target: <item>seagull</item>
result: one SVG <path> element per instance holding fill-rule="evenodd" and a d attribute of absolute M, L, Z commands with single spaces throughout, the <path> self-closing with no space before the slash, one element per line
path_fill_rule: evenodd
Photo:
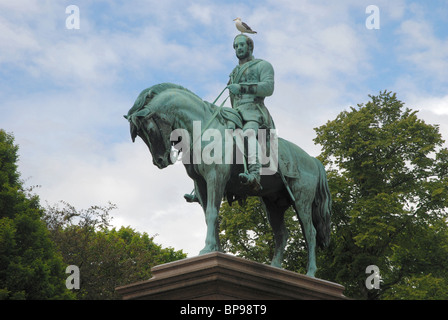
<path fill-rule="evenodd" d="M 246 23 L 241 21 L 241 18 L 238 17 L 232 21 L 236 21 L 235 23 L 236 27 L 241 33 L 245 33 L 256 34 L 257 32 L 252 30 Z"/>

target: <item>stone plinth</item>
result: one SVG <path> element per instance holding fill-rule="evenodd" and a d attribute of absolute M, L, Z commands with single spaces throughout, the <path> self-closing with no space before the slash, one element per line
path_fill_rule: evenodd
<path fill-rule="evenodd" d="M 212 253 L 185 259 L 157 266 L 152 269 L 153 277 L 148 280 L 116 288 L 125 300 L 133 299 L 138 300 L 222 300 L 226 299 L 263 300 L 342 300 L 347 299 L 343 294 L 344 287 L 338 284 L 255 262 L 218 252 Z"/>

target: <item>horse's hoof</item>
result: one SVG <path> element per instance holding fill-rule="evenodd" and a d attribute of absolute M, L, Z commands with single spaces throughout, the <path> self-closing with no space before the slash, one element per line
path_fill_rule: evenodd
<path fill-rule="evenodd" d="M 199 255 L 203 255 L 208 253 L 220 251 L 219 249 L 213 249 L 206 248 L 202 249 L 199 253 Z"/>
<path fill-rule="evenodd" d="M 309 271 L 305 274 L 310 277 L 315 278 L 315 271 Z"/>

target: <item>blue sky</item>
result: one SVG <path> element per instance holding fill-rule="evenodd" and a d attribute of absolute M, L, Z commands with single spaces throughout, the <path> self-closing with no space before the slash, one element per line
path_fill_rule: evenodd
<path fill-rule="evenodd" d="M 237 33 L 232 20 L 238 16 L 259 32 L 253 37 L 255 44 L 254 56 L 270 61 L 275 70 L 275 93 L 265 101 L 279 129 L 279 135 L 297 144 L 313 155 L 318 155 L 321 149 L 313 143 L 314 128 L 332 119 L 348 107 L 367 102 L 369 95 L 384 90 L 392 91 L 427 122 L 439 125 L 443 138 L 448 139 L 448 5 L 446 1 L 368 0 L 321 1 L 277 0 L 251 1 L 104 1 L 86 1 L 0 0 L 0 127 L 14 134 L 20 149 L 19 169 L 27 185 L 41 185 L 36 191 L 43 203 L 55 204 L 62 199 L 79 208 L 105 204 L 110 201 L 119 206 L 112 214 L 115 226 L 127 225 L 156 237 L 159 244 L 185 250 L 189 255 L 197 255 L 205 240 L 205 223 L 200 206 L 184 203 L 183 194 L 191 191 L 192 183 L 180 164 L 161 170 L 153 166 L 151 156 L 141 141 L 131 144 L 128 124 L 123 118 L 141 90 L 160 82 L 172 82 L 185 86 L 206 100 L 213 101 L 224 87 L 236 61 L 231 42 Z M 76 4 L 80 14 L 80 29 L 66 29 L 66 7 Z M 380 29 L 366 29 L 366 7 L 373 4 L 379 8 Z"/>

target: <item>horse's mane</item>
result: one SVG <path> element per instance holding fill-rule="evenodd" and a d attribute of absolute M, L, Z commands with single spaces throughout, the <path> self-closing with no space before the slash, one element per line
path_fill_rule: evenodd
<path fill-rule="evenodd" d="M 179 89 L 187 92 L 202 100 L 202 99 L 195 94 L 191 91 L 179 85 L 171 83 L 161 83 L 148 88 L 143 90 L 139 95 L 136 100 L 132 108 L 128 112 L 127 116 L 124 116 L 127 118 L 136 113 L 142 110 L 146 105 L 150 103 L 153 98 L 162 92 L 168 89 Z"/>

